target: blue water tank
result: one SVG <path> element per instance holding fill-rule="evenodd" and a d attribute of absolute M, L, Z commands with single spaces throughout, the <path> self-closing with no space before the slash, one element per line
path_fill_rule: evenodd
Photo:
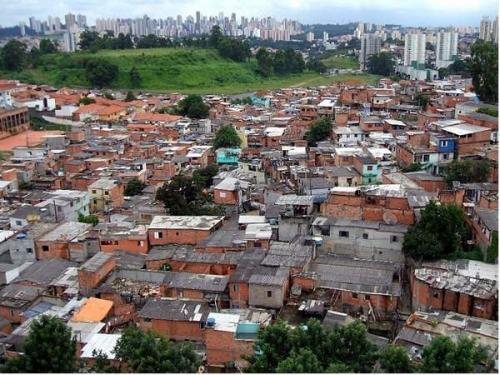
<path fill-rule="evenodd" d="M 206 325 L 208 326 L 206 327 L 214 327 L 215 325 L 215 319 L 213 318 L 208 318 L 207 321 Z"/>

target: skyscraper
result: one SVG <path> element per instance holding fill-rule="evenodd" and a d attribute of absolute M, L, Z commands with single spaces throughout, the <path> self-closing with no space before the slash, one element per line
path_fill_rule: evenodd
<path fill-rule="evenodd" d="M 370 56 L 376 54 L 380 53 L 381 43 L 381 38 L 373 34 L 369 33 L 370 34 L 365 34 L 361 36 L 361 48 L 359 56 L 359 60 L 362 70 L 366 69 L 366 65 Z"/>
<path fill-rule="evenodd" d="M 77 23 L 78 27 L 83 28 L 85 28 L 87 25 L 87 20 L 85 15 L 79 14 L 77 16 Z"/>
<path fill-rule="evenodd" d="M 76 18 L 74 14 L 70 13 L 69 13 L 65 15 L 65 23 L 66 29 L 69 29 L 76 24 Z"/>
<path fill-rule="evenodd" d="M 493 22 L 492 27 L 491 36 L 491 40 L 496 44 L 498 44 L 498 15 Z"/>
<path fill-rule="evenodd" d="M 447 31 L 441 31 L 437 33 L 436 54 L 436 68 L 445 68 L 449 66 L 453 61 L 453 59 L 457 54 L 458 36 L 455 30 L 451 29 Z"/>
<path fill-rule="evenodd" d="M 419 32 L 414 33 L 409 33 L 405 35 L 404 61 L 403 64 L 405 66 L 415 65 L 416 68 L 419 65 L 425 64 L 425 51 L 426 41 L 425 34 Z"/>
<path fill-rule="evenodd" d="M 480 24 L 480 29 L 479 38 L 485 41 L 490 41 L 491 39 L 492 27 L 492 23 L 489 17 L 483 17 Z"/>

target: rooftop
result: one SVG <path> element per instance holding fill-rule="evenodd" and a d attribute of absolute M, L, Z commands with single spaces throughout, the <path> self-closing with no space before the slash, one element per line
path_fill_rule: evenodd
<path fill-rule="evenodd" d="M 170 299 L 163 299 L 159 300 L 149 299 L 143 308 L 138 313 L 140 317 L 145 318 L 162 320 L 185 321 L 193 321 L 200 322 L 206 320 L 209 311 L 207 303 L 188 300 Z"/>
<path fill-rule="evenodd" d="M 459 136 L 468 135 L 490 130 L 490 129 L 485 127 L 469 124 L 464 123 L 456 125 L 448 126 L 443 129 L 446 132 Z"/>
<path fill-rule="evenodd" d="M 100 322 L 104 320 L 107 316 L 113 307 L 113 302 L 108 300 L 101 299 L 93 297 L 91 297 L 85 301 L 83 305 L 78 312 L 75 313 L 72 319 L 73 321 L 94 322 Z"/>
<path fill-rule="evenodd" d="M 186 229 L 209 230 L 218 224 L 223 220 L 223 217 L 215 216 L 154 216 L 152 221 L 148 229 Z"/>

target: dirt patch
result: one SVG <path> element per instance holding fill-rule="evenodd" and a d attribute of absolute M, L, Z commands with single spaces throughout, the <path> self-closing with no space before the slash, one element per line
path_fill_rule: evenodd
<path fill-rule="evenodd" d="M 0 140 L 0 151 L 10 151 L 16 147 L 25 146 L 31 147 L 39 145 L 43 141 L 43 137 L 48 135 L 52 135 L 63 134 L 63 131 L 30 131 L 32 130 L 14 135 Z"/>

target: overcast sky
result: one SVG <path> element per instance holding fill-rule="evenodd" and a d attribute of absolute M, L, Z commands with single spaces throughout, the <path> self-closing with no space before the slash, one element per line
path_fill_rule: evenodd
<path fill-rule="evenodd" d="M 382 24 L 391 23 L 412 26 L 478 26 L 482 16 L 487 15 L 494 18 L 498 10 L 498 0 L 215 0 L 62 0 L 0 0 L 0 25 L 5 26 L 15 25 L 22 21 L 28 22 L 30 15 L 45 20 L 49 15 L 60 16 L 62 21 L 67 12 L 86 14 L 92 25 L 97 17 L 132 18 L 146 14 L 153 18 L 165 18 L 169 16 L 194 14 L 198 9 L 204 15 L 217 15 L 220 10 L 226 15 L 236 11 L 238 19 L 242 15 L 249 16 L 271 16 L 279 18 L 285 17 L 299 20 L 303 23 L 344 23 L 358 20 Z"/>

